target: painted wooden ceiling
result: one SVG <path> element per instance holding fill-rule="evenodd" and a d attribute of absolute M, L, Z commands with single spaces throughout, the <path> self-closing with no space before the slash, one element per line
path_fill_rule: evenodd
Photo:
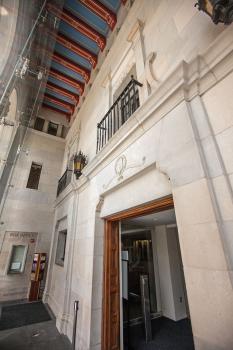
<path fill-rule="evenodd" d="M 114 29 L 117 22 L 117 14 L 121 5 L 126 3 L 127 0 L 65 0 L 62 12 L 50 3 L 47 7 L 48 11 L 60 19 L 59 29 L 55 39 L 56 41 L 47 83 L 44 96 L 43 106 L 63 114 L 69 121 L 79 101 L 80 97 L 83 94 L 85 86 L 89 81 L 92 69 L 96 68 L 99 52 L 104 50 L 109 31 Z"/>

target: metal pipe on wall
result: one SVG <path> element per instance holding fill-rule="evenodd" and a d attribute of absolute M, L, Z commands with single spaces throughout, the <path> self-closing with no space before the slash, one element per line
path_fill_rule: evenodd
<path fill-rule="evenodd" d="M 77 321 L 77 317 L 79 306 L 79 301 L 74 301 L 74 319 L 73 326 L 72 343 L 72 350 L 75 350 L 76 340 L 76 335 Z"/>

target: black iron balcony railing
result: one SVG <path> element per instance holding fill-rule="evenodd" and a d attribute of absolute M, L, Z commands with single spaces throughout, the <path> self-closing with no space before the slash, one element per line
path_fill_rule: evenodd
<path fill-rule="evenodd" d="M 101 122 L 97 124 L 97 153 L 103 148 L 108 141 L 115 133 L 130 117 L 138 108 L 140 106 L 139 97 L 139 93 L 138 86 L 141 88 L 142 84 L 135 80 L 132 75 L 132 79 L 109 110 L 101 121 Z"/>
<path fill-rule="evenodd" d="M 73 171 L 69 169 L 66 169 L 66 170 L 60 179 L 59 178 L 57 192 L 57 198 L 59 195 L 69 184 L 71 182 L 72 174 Z"/>

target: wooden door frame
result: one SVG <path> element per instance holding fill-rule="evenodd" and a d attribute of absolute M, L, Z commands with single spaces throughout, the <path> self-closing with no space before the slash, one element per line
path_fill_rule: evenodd
<path fill-rule="evenodd" d="M 119 222 L 124 219 L 136 217 L 150 214 L 174 208 L 173 196 L 171 195 L 125 210 L 109 216 L 105 217 L 104 248 L 103 288 L 102 311 L 102 350 L 120 350 L 120 280 L 119 257 Z"/>

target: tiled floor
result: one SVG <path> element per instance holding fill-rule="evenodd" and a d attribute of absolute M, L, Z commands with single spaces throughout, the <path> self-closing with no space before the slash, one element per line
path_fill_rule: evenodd
<path fill-rule="evenodd" d="M 64 350 L 71 350 L 71 345 L 67 337 L 60 334 L 56 328 L 54 316 L 51 311 L 48 307 L 46 307 L 52 319 L 52 320 L 44 322 L 38 323 L 11 329 L 0 331 L 0 350 Z M 25 301 L 10 302 L 10 305 L 25 303 Z M 1 306 L 9 305 L 9 301 L 5 303 L 1 303 Z"/>
<path fill-rule="evenodd" d="M 3 331 L 0 332 L 0 349 L 3 350 L 66 350 L 71 350 L 71 345 L 67 338 L 63 336 L 57 331 L 54 320 L 49 321 L 35 324 L 12 329 Z"/>

